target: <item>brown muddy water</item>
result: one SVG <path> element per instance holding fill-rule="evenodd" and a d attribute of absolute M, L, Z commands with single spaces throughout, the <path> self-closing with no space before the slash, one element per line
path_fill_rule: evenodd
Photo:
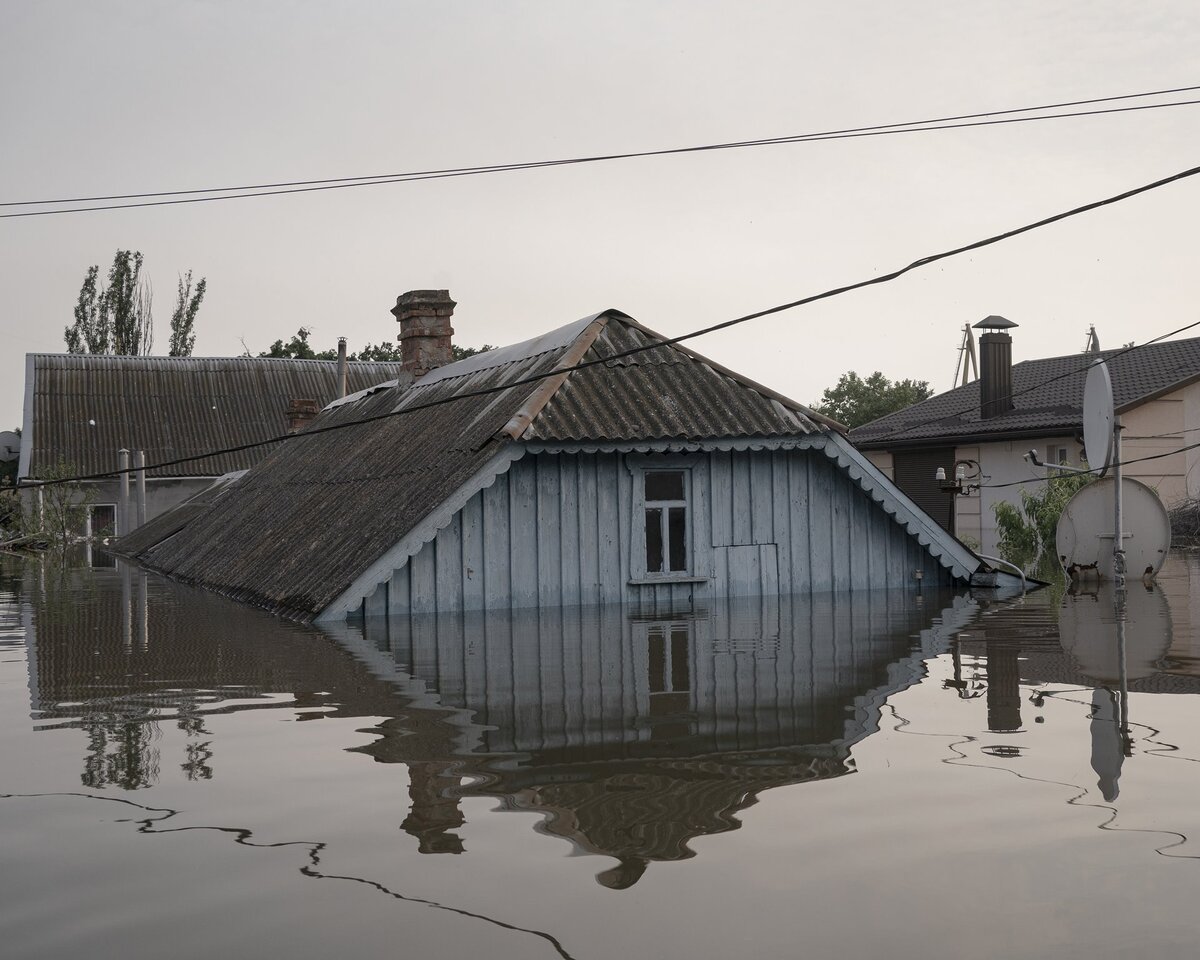
<path fill-rule="evenodd" d="M 686 612 L 600 608 L 368 622 L 329 630 L 295 624 L 128 569 L 0 560 L 0 954 L 7 958 L 245 957 L 582 958 L 838 957 L 955 958 L 1197 956 L 1200 869 L 1200 563 L 1175 555 L 1155 589 L 1132 585 L 1125 602 L 1125 689 L 1111 595 L 1065 594 L 1059 589 L 991 604 L 968 596 L 780 598 Z"/>

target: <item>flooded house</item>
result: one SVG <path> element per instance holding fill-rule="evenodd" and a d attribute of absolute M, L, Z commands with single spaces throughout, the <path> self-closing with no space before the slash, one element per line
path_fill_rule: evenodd
<path fill-rule="evenodd" d="M 90 500 L 83 534 L 96 537 L 127 533 L 137 524 L 139 511 L 147 521 L 203 491 L 222 475 L 254 466 L 268 453 L 270 446 L 257 446 L 313 418 L 323 405 L 345 394 L 397 376 L 400 364 L 348 361 L 340 368 L 339 361 L 241 357 L 223 358 L 30 353 L 26 357 L 25 395 L 17 481 L 26 485 L 60 468 L 73 475 L 103 474 L 134 464 L 133 457 L 140 452 L 152 467 L 144 473 L 144 508 L 121 517 L 121 484 L 115 476 L 83 481 Z M 119 451 L 128 451 L 131 459 L 123 465 Z M 203 456 L 214 449 L 227 451 L 213 456 Z"/>
<path fill-rule="evenodd" d="M 1151 487 L 1168 508 L 1184 499 L 1200 497 L 1200 449 L 1189 448 L 1193 433 L 1200 428 L 1200 338 L 1141 344 L 1135 349 L 1094 350 L 1085 353 L 1012 362 L 1015 322 L 991 315 L 973 326 L 981 332 L 979 378 L 852 430 L 849 437 L 860 450 L 945 529 L 977 544 L 984 553 L 995 554 L 999 544 L 994 508 L 1001 501 L 1020 507 L 1022 490 L 1033 492 L 1047 473 L 1033 463 L 1080 465 L 1086 458 L 1082 440 L 1084 387 L 1088 369 L 1103 359 L 1111 376 L 1116 414 L 1122 418 L 1123 473 Z M 961 471 L 965 479 L 959 492 L 936 478 L 939 467 L 951 479 Z"/>
<path fill-rule="evenodd" d="M 243 476 L 134 533 L 119 548 L 146 567 L 297 619 L 333 621 L 352 615 L 413 615 L 618 603 L 643 608 L 743 597 L 884 589 L 933 590 L 998 575 L 921 510 L 848 441 L 838 423 L 652 331 L 617 309 L 597 313 L 517 344 L 451 362 L 453 302 L 445 290 L 421 290 L 399 296 L 395 309 L 403 360 L 399 377 L 331 402 L 316 420 Z"/>

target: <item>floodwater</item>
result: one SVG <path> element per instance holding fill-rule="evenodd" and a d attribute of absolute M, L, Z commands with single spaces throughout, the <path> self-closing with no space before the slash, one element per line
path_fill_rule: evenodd
<path fill-rule="evenodd" d="M 5 958 L 311 957 L 840 958 L 1195 957 L 1200 926 L 1200 563 L 1174 555 L 1156 588 L 1131 583 L 1119 626 L 1111 593 L 1068 595 L 1058 589 L 1000 602 L 945 595 L 767 599 L 694 611 L 601 608 L 368 622 L 328 631 L 292 623 L 129 569 L 0 559 L 0 950 Z"/>

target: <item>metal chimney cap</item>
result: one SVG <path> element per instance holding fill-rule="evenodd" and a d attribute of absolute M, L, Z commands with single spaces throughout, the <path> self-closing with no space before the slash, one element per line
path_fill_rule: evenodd
<path fill-rule="evenodd" d="M 991 315 L 972 326 L 977 329 L 987 329 L 1002 330 L 1017 327 L 1018 324 L 998 315 Z"/>

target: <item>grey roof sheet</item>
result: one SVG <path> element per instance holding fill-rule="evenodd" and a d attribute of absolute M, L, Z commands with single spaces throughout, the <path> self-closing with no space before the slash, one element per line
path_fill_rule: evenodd
<path fill-rule="evenodd" d="M 263 441 L 286 433 L 286 408 L 292 399 L 312 399 L 322 406 L 337 396 L 336 361 L 259 358 L 192 358 L 30 354 L 32 407 L 26 413 L 28 443 L 27 475 L 33 476 L 62 458 L 83 474 L 116 470 L 118 449 L 145 450 L 148 464 L 185 457 L 211 450 Z M 253 465 L 269 453 L 269 446 L 191 461 L 148 473 L 156 477 L 217 476 Z M 356 391 L 400 375 L 400 363 L 348 363 L 348 391 Z"/>
<path fill-rule="evenodd" d="M 451 364 L 408 386 L 383 386 L 325 410 L 310 430 L 283 444 L 200 515 L 189 518 L 174 535 L 142 549 L 119 548 L 147 565 L 187 582 L 198 583 L 282 613 L 310 619 L 324 609 L 361 574 L 478 471 L 511 439 L 501 432 L 540 386 L 529 382 L 480 397 L 473 393 L 555 370 L 591 327 L 592 317 L 525 344 Z M 665 347 L 570 374 L 527 429 L 522 439 L 640 440 L 649 437 L 705 437 L 808 433 L 818 429 L 798 404 L 788 405 L 676 347 Z M 610 356 L 653 335 L 616 312 L 608 312 L 604 327 L 584 359 Z M 402 415 L 388 415 L 440 399 L 452 402 Z M 355 423 L 361 425 L 317 433 L 318 428 Z"/>
<path fill-rule="evenodd" d="M 1126 353 L 1116 350 L 1024 361 L 1013 366 L 1013 411 L 987 420 L 980 417 L 980 386 L 978 381 L 946 392 L 852 430 L 849 437 L 858 446 L 869 449 L 924 442 L 951 441 L 960 439 L 1075 432 L 1082 428 L 1082 400 L 1087 368 L 1099 359 L 1107 359 L 1118 411 L 1180 386 L 1200 376 L 1200 337 L 1145 345 Z"/>
<path fill-rule="evenodd" d="M 673 346 L 661 346 L 576 372 L 558 389 L 523 437 L 531 440 L 639 440 L 794 435 L 815 432 L 818 428 L 798 404 L 787 405 L 757 389 L 741 389 L 749 383 L 729 375 L 702 358 Z M 637 324 L 609 322 L 583 359 L 585 363 L 651 344 L 661 338 Z"/>

